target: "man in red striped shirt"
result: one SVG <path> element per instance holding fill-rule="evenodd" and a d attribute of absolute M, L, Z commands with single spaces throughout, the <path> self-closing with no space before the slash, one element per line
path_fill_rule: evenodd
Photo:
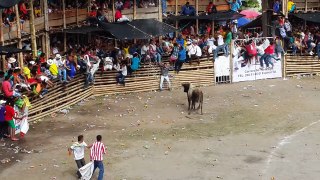
<path fill-rule="evenodd" d="M 93 161 L 94 161 L 94 167 L 93 174 L 97 167 L 98 169 L 99 167 L 99 173 L 98 180 L 102 180 L 103 179 L 104 171 L 103 158 L 103 154 L 106 154 L 106 150 L 105 145 L 101 142 L 102 138 L 101 134 L 100 136 L 99 134 L 96 138 L 97 141 L 93 143 L 93 144 L 88 147 L 91 148 L 90 155 L 90 160 Z"/>

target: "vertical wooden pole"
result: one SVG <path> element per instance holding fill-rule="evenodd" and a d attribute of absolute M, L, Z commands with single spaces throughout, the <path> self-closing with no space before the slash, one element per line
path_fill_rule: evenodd
<path fill-rule="evenodd" d="M 158 19 L 161 23 L 162 21 L 162 0 L 158 0 Z"/>
<path fill-rule="evenodd" d="M 47 60 L 48 59 L 50 55 L 50 43 L 49 28 L 49 24 L 48 7 L 48 0 L 43 0 L 44 4 L 43 2 L 44 16 L 45 32 L 45 48 L 43 48 L 46 55 Z"/>
<path fill-rule="evenodd" d="M 29 0 L 30 10 L 29 8 L 30 21 L 29 19 L 30 25 L 30 30 L 31 38 L 31 42 L 32 52 L 33 58 L 36 58 L 37 54 L 37 49 L 36 36 L 34 22 L 34 15 L 33 0 Z"/>
<path fill-rule="evenodd" d="M 112 17 L 114 23 L 115 21 L 115 5 L 114 0 L 112 0 Z"/>
<path fill-rule="evenodd" d="M 76 0 L 76 23 L 78 27 L 79 23 L 79 17 L 78 19 L 79 13 L 78 4 L 78 0 Z"/>
<path fill-rule="evenodd" d="M 288 13 L 287 0 L 282 0 L 282 11 L 286 18 L 288 17 Z"/>
<path fill-rule="evenodd" d="M 175 0 L 175 16 L 178 16 L 178 0 Z M 178 19 L 177 21 L 176 19 L 175 24 L 176 29 L 178 29 Z M 175 35 L 177 38 L 178 34 L 178 31 L 176 31 Z"/>
<path fill-rule="evenodd" d="M 20 50 L 22 48 L 21 33 L 20 17 L 19 12 L 18 5 L 15 5 L 14 7 L 16 15 L 17 35 L 18 41 L 17 45 Z M 23 62 L 23 57 L 22 53 L 18 53 L 18 59 L 19 65 L 22 69 L 24 65 Z"/>
<path fill-rule="evenodd" d="M 63 14 L 63 31 L 66 29 L 66 20 L 65 5 L 65 0 L 62 0 Z M 64 52 L 68 51 L 67 50 L 67 45 L 66 32 L 63 32 L 64 43 Z"/>
<path fill-rule="evenodd" d="M 136 9 L 137 7 L 136 0 L 133 0 L 133 19 L 136 19 L 136 12 L 137 14 Z"/>
<path fill-rule="evenodd" d="M 196 5 L 195 3 L 196 11 L 196 16 L 198 16 L 199 8 L 199 0 L 195 0 Z M 196 19 L 196 34 L 199 34 L 199 21 L 200 20 Z"/>
<path fill-rule="evenodd" d="M 308 10 L 308 0 L 305 0 L 305 12 L 309 11 Z M 319 3 L 320 3 L 320 2 L 319 1 Z"/>
<path fill-rule="evenodd" d="M 233 81 L 233 56 L 232 56 L 234 48 L 234 40 L 231 40 L 230 49 L 230 54 L 229 52 L 230 60 L 230 83 L 234 82 Z"/>
<path fill-rule="evenodd" d="M 215 27 L 215 23 L 214 20 L 212 20 L 211 24 L 212 28 L 211 26 L 211 33 L 213 37 L 215 32 L 214 31 Z"/>
<path fill-rule="evenodd" d="M 2 22 L 3 24 L 2 17 L 2 11 L 0 8 L 0 46 L 3 46 L 4 44 L 4 36 Z M 5 60 L 1 57 L 3 57 L 1 54 L 0 58 L 2 67 L 1 67 L 4 72 L 5 70 Z"/>
<path fill-rule="evenodd" d="M 266 37 L 268 36 L 268 13 L 267 11 L 269 7 L 268 1 L 262 1 L 262 13 L 263 11 L 262 18 L 262 22 L 263 36 Z M 287 0 L 283 0 L 285 1 Z"/>

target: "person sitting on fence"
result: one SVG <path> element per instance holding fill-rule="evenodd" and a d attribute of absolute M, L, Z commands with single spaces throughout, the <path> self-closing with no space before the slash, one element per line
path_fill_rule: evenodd
<path fill-rule="evenodd" d="M 216 50 L 217 46 L 215 46 L 215 37 L 214 39 L 213 35 L 210 35 L 206 40 L 206 47 L 205 45 L 204 50 L 209 54 L 207 55 L 211 54 Z"/>
<path fill-rule="evenodd" d="M 159 52 L 157 52 L 157 48 L 156 43 L 154 40 L 150 40 L 149 49 L 150 55 L 152 60 L 153 59 L 154 59 L 156 63 L 160 63 L 161 61 L 161 56 Z"/>
<path fill-rule="evenodd" d="M 174 43 L 174 45 L 172 53 L 169 60 L 170 64 L 170 66 L 174 66 L 175 63 L 178 59 L 179 51 L 179 47 L 178 43 Z"/>
<path fill-rule="evenodd" d="M 31 86 L 30 88 L 29 84 L 27 84 L 25 80 L 21 74 L 21 70 L 18 66 L 17 68 L 15 68 L 12 75 L 13 75 L 13 84 L 17 86 L 19 86 L 22 91 L 25 90 L 29 92 L 31 91 Z"/>
<path fill-rule="evenodd" d="M 225 56 L 228 56 L 229 54 L 229 50 L 232 39 L 232 33 L 229 27 L 227 27 L 226 30 L 225 46 Z"/>
<path fill-rule="evenodd" d="M 197 43 L 198 43 L 198 42 L 194 40 L 187 48 L 188 48 L 188 61 L 191 66 L 192 62 L 192 61 L 197 60 L 198 65 L 200 65 L 200 58 L 202 55 L 202 51 L 200 47 L 199 47 Z"/>
<path fill-rule="evenodd" d="M 134 72 L 138 70 L 140 66 L 140 59 L 138 55 L 138 53 L 134 53 L 133 56 L 132 61 L 131 59 L 131 64 L 128 69 L 128 71 L 130 75 Z"/>
<path fill-rule="evenodd" d="M 76 64 L 72 56 L 70 55 L 67 56 L 66 64 L 67 74 L 69 78 L 73 79 L 75 77 L 76 73 Z"/>
<path fill-rule="evenodd" d="M 121 85 L 125 86 L 125 78 L 127 75 L 127 65 L 125 63 L 121 63 L 121 66 L 118 73 L 116 77 L 117 85 L 123 84 Z"/>
<path fill-rule="evenodd" d="M 103 63 L 103 70 L 105 71 L 114 69 L 113 68 L 113 58 L 111 57 L 105 57 Z"/>
<path fill-rule="evenodd" d="M 55 61 L 56 59 L 56 63 L 58 67 L 58 74 L 60 82 L 64 83 L 68 83 L 67 78 L 67 72 L 66 61 L 60 54 L 56 54 Z"/>
<path fill-rule="evenodd" d="M 214 52 L 214 59 L 215 61 L 218 56 L 218 54 L 222 49 L 225 55 L 226 54 L 225 47 L 225 45 L 223 37 L 220 32 L 217 37 L 217 45 L 218 45 L 215 51 Z"/>
<path fill-rule="evenodd" d="M 48 59 L 47 63 L 49 67 L 49 70 L 51 74 L 53 77 L 53 79 L 57 78 L 59 74 L 58 66 L 57 65 L 55 59 Z"/>
<path fill-rule="evenodd" d="M 272 63 L 272 58 L 275 58 L 273 57 L 274 51 L 274 45 L 273 41 L 270 41 L 270 45 L 264 50 L 264 56 L 263 54 L 260 58 L 260 69 L 263 69 L 263 61 L 264 61 L 266 65 L 266 69 L 269 69 L 269 64 L 271 64 L 273 69 L 274 65 L 273 61 Z"/>
<path fill-rule="evenodd" d="M 20 97 L 21 95 L 15 88 L 15 86 L 12 87 L 10 80 L 11 76 L 12 75 L 7 75 L 2 83 L 2 91 L 5 97 L 8 98 L 16 97 Z"/>
<path fill-rule="evenodd" d="M 245 43 L 246 55 L 246 61 L 245 63 L 249 65 L 255 64 L 255 62 L 257 59 L 257 50 L 255 42 L 252 40 L 248 41 L 250 42 Z"/>
<path fill-rule="evenodd" d="M 282 55 L 285 55 L 284 48 L 283 50 L 282 43 L 279 37 L 276 37 L 275 44 L 275 52 L 278 59 L 281 59 Z"/>
<path fill-rule="evenodd" d="M 129 0 L 125 0 L 125 1 L 123 5 L 123 9 L 130 9 L 132 6 L 132 2 Z"/>
<path fill-rule="evenodd" d="M 179 72 L 181 69 L 184 62 L 185 62 L 187 58 L 187 54 L 186 50 L 183 46 L 179 46 L 179 50 L 178 59 L 176 63 L 175 64 L 174 69 L 177 74 L 179 74 Z"/>
<path fill-rule="evenodd" d="M 183 6 L 182 7 L 181 14 L 187 16 L 195 16 L 196 14 L 195 8 L 188 3 L 190 2 L 185 2 L 187 3 Z"/>

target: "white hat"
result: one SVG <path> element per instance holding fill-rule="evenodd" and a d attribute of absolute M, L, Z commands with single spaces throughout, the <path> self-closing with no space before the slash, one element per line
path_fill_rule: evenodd
<path fill-rule="evenodd" d="M 47 64 L 50 65 L 52 65 L 54 62 L 54 60 L 50 58 L 50 59 L 47 60 Z"/>
<path fill-rule="evenodd" d="M 5 104 L 7 102 L 4 100 L 0 100 L 0 104 Z"/>
<path fill-rule="evenodd" d="M 16 60 L 14 57 L 10 57 L 8 61 L 9 63 L 13 63 L 17 61 Z"/>
<path fill-rule="evenodd" d="M 77 64 L 77 68 L 80 68 L 82 66 L 78 65 Z"/>
<path fill-rule="evenodd" d="M 56 59 L 61 59 L 61 55 L 60 54 L 56 54 L 56 58 L 55 56 Z"/>
<path fill-rule="evenodd" d="M 13 69 L 22 69 L 20 67 L 16 67 Z"/>
<path fill-rule="evenodd" d="M 188 40 L 187 45 L 191 45 L 191 42 L 189 41 Z"/>
<path fill-rule="evenodd" d="M 29 64 L 34 65 L 35 63 L 35 61 L 29 61 Z"/>

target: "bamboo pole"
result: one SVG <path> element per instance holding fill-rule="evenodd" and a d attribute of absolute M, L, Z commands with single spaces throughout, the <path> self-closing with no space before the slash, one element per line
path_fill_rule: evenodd
<path fill-rule="evenodd" d="M 234 40 L 231 40 L 230 49 L 230 55 L 229 53 L 230 57 L 230 83 L 233 83 L 233 57 L 232 57 L 234 46 Z"/>
<path fill-rule="evenodd" d="M 30 26 L 31 42 L 32 52 L 33 58 L 36 58 L 37 54 L 37 49 L 36 36 L 34 22 L 34 13 L 33 0 L 29 0 L 30 10 L 29 9 L 30 18 L 29 23 L 30 21 Z"/>
<path fill-rule="evenodd" d="M 199 0 L 195 0 L 196 14 L 196 16 L 198 16 L 199 8 Z M 200 20 L 196 19 L 196 34 L 199 34 L 199 21 Z"/>
<path fill-rule="evenodd" d="M 308 0 L 305 0 L 305 12 L 309 11 L 308 10 Z M 319 1 L 319 3 L 320 3 L 320 2 Z"/>
<path fill-rule="evenodd" d="M 114 23 L 115 21 L 115 4 L 114 0 L 112 0 L 112 17 Z"/>
<path fill-rule="evenodd" d="M 211 26 L 211 33 L 213 37 L 214 35 L 215 31 L 214 33 L 215 24 L 214 20 L 212 20 L 211 24 L 212 28 Z"/>
<path fill-rule="evenodd" d="M 76 24 L 78 27 L 79 23 L 79 17 L 78 19 L 79 13 L 78 4 L 78 0 L 76 0 Z"/>
<path fill-rule="evenodd" d="M 178 16 L 178 0 L 175 0 L 175 16 Z M 178 29 L 178 19 L 177 21 L 176 19 L 175 24 L 176 29 Z M 177 30 L 175 34 L 177 38 L 178 35 L 178 31 Z"/>
<path fill-rule="evenodd" d="M 2 23 L 3 25 L 2 16 L 2 11 L 0 8 L 0 45 L 3 46 L 4 44 L 4 39 L 3 28 Z M 2 70 L 5 71 L 5 59 L 4 61 L 2 54 L 0 57 L 1 62 L 2 60 L 1 66 L 2 64 Z"/>
<path fill-rule="evenodd" d="M 137 6 L 136 1 L 137 0 L 133 0 L 133 18 L 135 21 L 136 17 L 136 12 L 137 14 L 136 9 L 137 7 L 135 6 Z"/>
<path fill-rule="evenodd" d="M 20 17 L 19 12 L 18 5 L 15 5 L 14 7 L 16 15 L 16 19 L 17 35 L 18 41 L 17 45 L 20 50 L 22 47 L 21 34 L 21 30 Z M 18 59 L 19 65 L 22 69 L 23 67 L 23 57 L 22 53 L 18 53 Z"/>
<path fill-rule="evenodd" d="M 158 0 L 158 19 L 161 23 L 163 21 L 162 18 L 162 0 Z"/>
<path fill-rule="evenodd" d="M 48 0 L 42 0 L 44 1 L 43 5 L 44 15 L 45 33 L 45 46 L 44 51 L 46 55 L 47 60 L 48 59 L 50 54 L 50 43 L 49 28 L 49 24 L 48 7 Z"/>
<path fill-rule="evenodd" d="M 63 31 L 66 29 L 66 21 L 65 6 L 65 0 L 62 0 L 63 14 Z M 67 45 L 66 32 L 63 32 L 64 41 L 64 51 L 65 53 L 67 49 Z"/>
<path fill-rule="evenodd" d="M 269 7 L 268 1 L 262 1 L 262 13 L 263 11 L 262 18 L 262 24 L 263 32 L 263 36 L 266 37 L 268 36 L 268 15 L 267 11 Z"/>

